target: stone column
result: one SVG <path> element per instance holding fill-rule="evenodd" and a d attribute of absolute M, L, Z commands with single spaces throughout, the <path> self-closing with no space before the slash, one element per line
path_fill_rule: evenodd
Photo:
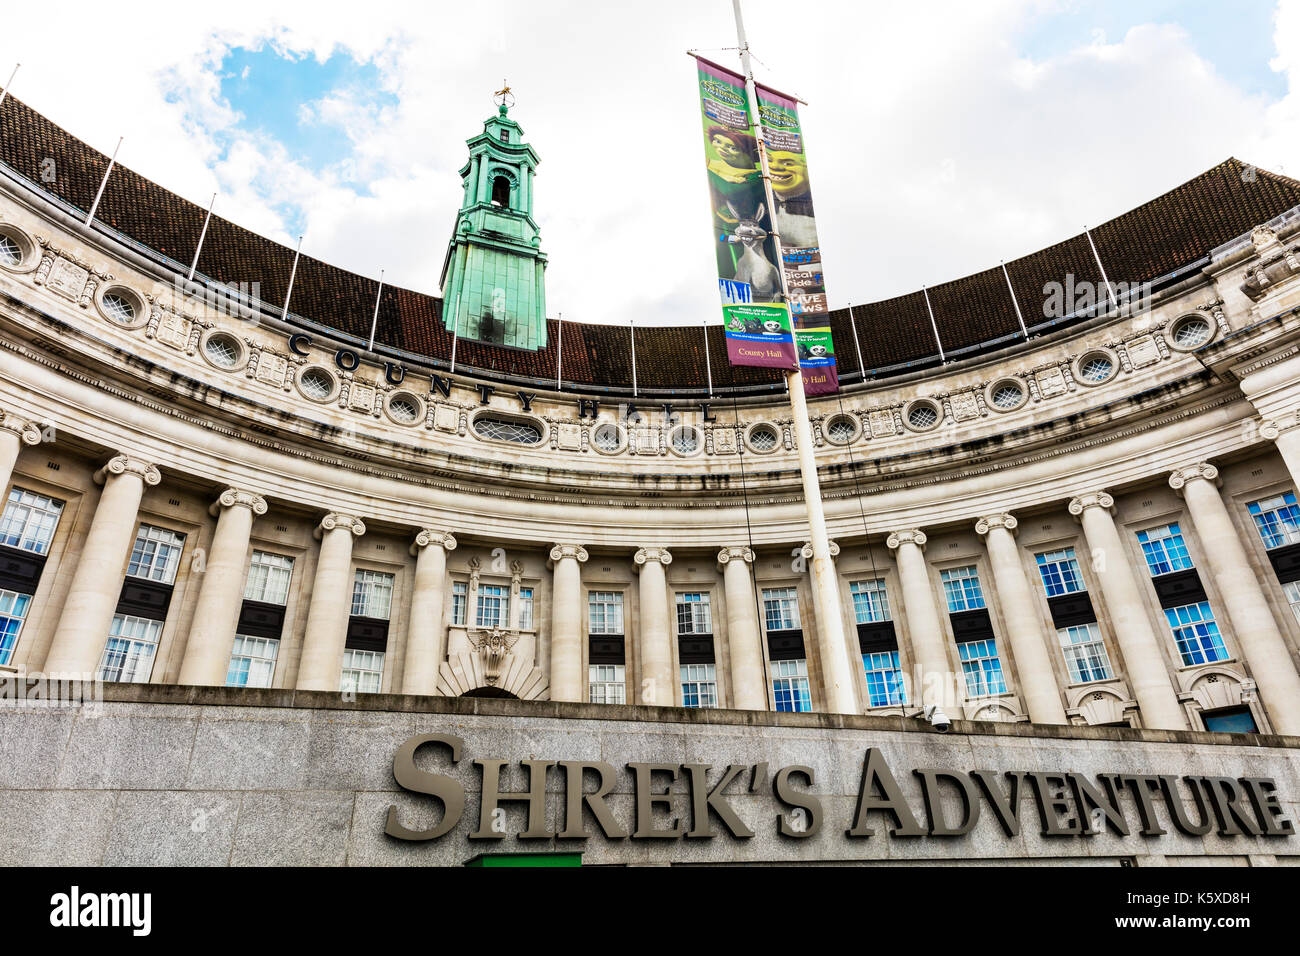
<path fill-rule="evenodd" d="M 449 532 L 427 528 L 419 531 L 409 551 L 417 557 L 402 688 L 404 694 L 435 695 L 437 691 L 439 669 L 445 652 L 444 614 L 447 582 L 446 571 L 447 552 L 457 548 L 457 541 Z"/>
<path fill-rule="evenodd" d="M 839 627 L 826 627 L 819 621 L 817 631 L 819 654 L 821 661 L 825 687 L 839 686 L 841 690 L 839 694 L 840 708 L 849 707 L 854 709 L 839 712 L 859 713 L 857 699 L 855 674 L 862 668 L 860 655 L 857 651 L 856 629 L 846 630 L 842 617 L 837 622 Z M 829 557 L 828 561 L 830 576 L 838 585 L 839 578 L 835 558 L 840 554 L 840 547 L 836 541 L 828 540 Z M 813 543 L 805 542 L 801 550 L 801 556 L 810 562 L 814 557 Z M 842 609 L 842 604 L 838 599 L 832 607 L 839 614 Z M 828 693 L 828 704 L 834 700 L 836 696 Z"/>
<path fill-rule="evenodd" d="M 755 560 L 754 552 L 747 547 L 724 547 L 718 552 L 717 561 L 723 571 L 725 596 L 727 608 L 727 643 L 731 666 L 732 705 L 735 709 L 766 710 L 768 706 L 761 633 L 758 621 L 756 599 L 748 566 Z"/>
<path fill-rule="evenodd" d="M 1225 606 L 1235 636 L 1255 680 L 1274 731 L 1283 734 L 1300 734 L 1300 680 L 1284 639 L 1246 554 L 1236 528 L 1217 489 L 1218 469 L 1202 462 L 1173 472 L 1169 483 L 1184 499 L 1203 549 L 1208 566 Z"/>
<path fill-rule="evenodd" d="M 964 694 L 964 687 L 955 687 L 955 676 L 948 655 L 947 640 L 936 604 L 930 576 L 923 552 L 927 537 L 920 529 L 895 531 L 887 537 L 887 546 L 895 552 L 914 658 L 912 672 L 914 678 L 907 703 L 922 706 L 956 707 Z M 955 688 L 958 697 L 953 698 L 949 688 Z"/>
<path fill-rule="evenodd" d="M 1300 488 L 1300 425 L 1293 414 L 1276 420 L 1262 420 L 1258 425 L 1261 436 L 1274 442 L 1297 488 Z"/>
<path fill-rule="evenodd" d="M 341 683 L 342 661 L 351 606 L 352 592 L 351 562 L 353 538 L 365 534 L 365 526 L 358 517 L 331 512 L 325 516 L 315 531 L 315 537 L 321 541 L 306 625 L 304 642 L 298 671 L 297 690 L 339 691 Z"/>
<path fill-rule="evenodd" d="M 553 701 L 582 701 L 584 683 L 582 671 L 582 592 L 580 564 L 589 558 L 584 546 L 572 544 L 557 544 L 551 549 L 550 560 L 553 571 L 553 602 L 551 626 L 551 663 L 550 696 Z"/>
<path fill-rule="evenodd" d="M 22 445 L 38 445 L 41 440 L 41 432 L 36 425 L 12 414 L 0 412 L 0 495 L 5 495 Z"/>
<path fill-rule="evenodd" d="M 1033 723 L 1066 724 L 1067 720 L 1036 601 L 1023 567 L 1019 550 L 1014 541 L 1014 532 L 1019 522 L 1012 514 L 1003 513 L 983 517 L 976 524 L 976 533 L 985 536 L 999 602 L 1029 715 Z"/>
<path fill-rule="evenodd" d="M 1278 360 L 1267 356 L 1233 370 L 1241 389 L 1261 417 L 1258 424 L 1261 436 L 1275 442 L 1293 480 L 1300 488 L 1300 418 L 1296 415 L 1300 407 L 1300 355 Z"/>
<path fill-rule="evenodd" d="M 208 509 L 218 520 L 212 543 L 202 567 L 202 581 L 178 681 L 182 685 L 223 685 L 227 675 L 246 582 L 246 562 L 254 516 L 267 513 L 267 503 L 260 495 L 228 487 Z"/>
<path fill-rule="evenodd" d="M 94 475 L 94 480 L 104 486 L 82 550 L 44 666 L 46 673 L 84 674 L 97 671 L 120 594 L 125 568 L 137 530 L 138 511 L 145 487 L 159 485 L 162 476 L 154 465 L 120 453 Z"/>
<path fill-rule="evenodd" d="M 674 689 L 676 685 L 672 671 L 672 647 L 667 605 L 668 598 L 665 568 L 673 559 L 667 548 L 640 548 L 634 555 L 634 563 L 640 574 L 639 598 L 640 610 L 639 639 L 643 689 L 639 703 L 650 705 L 674 706 L 676 696 Z"/>
<path fill-rule="evenodd" d="M 1091 562 L 1109 610 L 1117 641 L 1123 653 L 1127 676 L 1139 705 L 1144 726 L 1159 729 L 1187 729 L 1185 714 L 1177 699 L 1159 640 L 1153 629 L 1131 565 L 1112 516 L 1114 498 L 1103 490 L 1077 496 L 1069 502 L 1069 512 L 1080 519 L 1089 550 L 1101 557 Z"/>

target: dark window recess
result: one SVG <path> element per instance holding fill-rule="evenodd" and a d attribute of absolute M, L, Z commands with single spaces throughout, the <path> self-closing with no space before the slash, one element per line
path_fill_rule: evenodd
<path fill-rule="evenodd" d="M 1162 608 L 1171 608 L 1208 600 L 1206 593 L 1195 568 L 1159 576 L 1152 580 Z"/>
<path fill-rule="evenodd" d="M 46 557 L 26 551 L 7 547 L 0 547 L 0 588 L 27 594 L 34 593 L 41 576 Z"/>
<path fill-rule="evenodd" d="M 622 635 L 589 635 L 589 663 L 594 664 L 625 664 L 625 655 L 624 640 Z"/>
<path fill-rule="evenodd" d="M 1202 717 L 1207 731 L 1230 733 L 1258 733 L 1258 728 L 1249 708 L 1244 706 L 1203 712 Z"/>
<path fill-rule="evenodd" d="M 117 613 L 161 621 L 165 619 L 174 588 L 169 585 L 128 577 L 123 585 L 117 607 Z"/>
<path fill-rule="evenodd" d="M 1280 582 L 1284 584 L 1300 580 L 1300 543 L 1269 551 L 1268 555 Z"/>
<path fill-rule="evenodd" d="M 242 605 L 237 630 L 239 634 L 255 637 L 281 639 L 285 617 L 285 608 L 281 605 L 245 600 Z"/>
<path fill-rule="evenodd" d="M 892 620 L 882 622 L 860 623 L 856 626 L 861 654 L 891 651 L 897 650 L 897 642 L 895 629 Z"/>
<path fill-rule="evenodd" d="M 1087 592 L 1077 592 L 1048 598 L 1048 603 L 1054 627 L 1058 629 L 1096 622 L 1097 618 Z"/>
<path fill-rule="evenodd" d="M 678 635 L 680 664 L 701 664 L 714 663 L 715 659 L 713 638 L 712 634 L 694 634 L 690 635 Z"/>
<path fill-rule="evenodd" d="M 384 652 L 386 648 L 389 622 L 386 620 L 354 616 L 349 618 L 345 648 L 355 650 Z"/>
<path fill-rule="evenodd" d="M 994 639 L 994 634 L 989 613 L 986 608 L 953 613 L 950 616 L 955 642 L 959 644 L 971 641 Z"/>
<path fill-rule="evenodd" d="M 767 635 L 770 661 L 784 660 L 803 659 L 806 657 L 801 628 L 788 630 L 769 631 Z"/>

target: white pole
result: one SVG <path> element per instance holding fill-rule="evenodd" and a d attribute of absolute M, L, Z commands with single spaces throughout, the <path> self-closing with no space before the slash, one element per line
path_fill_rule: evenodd
<path fill-rule="evenodd" d="M 865 365 L 861 353 L 853 308 L 850 304 L 849 308 L 851 324 L 851 328 L 859 361 L 860 373 L 863 381 L 865 381 Z"/>
<path fill-rule="evenodd" d="M 852 672 L 849 668 L 850 653 L 845 636 L 837 576 L 830 551 L 801 370 L 796 368 L 785 375 L 791 402 L 794 430 L 804 494 L 809 520 L 813 558 L 814 601 L 821 642 L 823 675 L 828 709 L 833 712 L 858 713 Z M 788 304 L 788 293 L 764 138 L 748 44 L 744 29 L 740 0 L 733 1 L 741 63 L 758 150 L 767 206 L 770 211 L 783 299 Z"/>
<path fill-rule="evenodd" d="M 704 339 L 704 343 L 706 355 L 706 368 L 708 388 L 708 397 L 713 398 L 713 389 L 711 373 L 711 362 L 708 337 L 707 331 L 708 325 L 706 320 L 703 325 Z"/>
<path fill-rule="evenodd" d="M 188 274 L 187 281 L 192 281 L 194 276 L 208 228 L 217 193 L 215 191 L 210 203 L 193 260 Z"/>
<path fill-rule="evenodd" d="M 556 388 L 557 392 L 561 390 L 562 370 L 562 339 L 563 319 L 562 312 L 559 313 L 557 329 L 557 367 Z"/>
<path fill-rule="evenodd" d="M 1014 288 L 1009 277 L 1008 271 L 1003 260 L 1001 265 L 1005 280 L 1013 301 L 1013 303 L 1023 335 L 1028 339 L 1028 334 L 1027 330 Z"/>
<path fill-rule="evenodd" d="M 381 270 L 381 275 L 378 288 L 372 321 L 368 346 L 367 350 L 372 352 L 376 333 L 378 315 L 383 287 L 384 270 Z"/>
<path fill-rule="evenodd" d="M 1098 266 L 1107 289 L 1109 299 L 1111 303 L 1112 309 L 1117 309 L 1117 300 L 1110 283 L 1094 242 L 1086 225 L 1085 227 L 1085 235 L 1087 236 L 1095 261 Z"/>
<path fill-rule="evenodd" d="M 303 237 L 301 234 L 298 240 L 285 299 L 282 311 L 282 317 L 287 321 L 289 314 L 289 307 L 290 299 L 296 275 L 302 242 Z"/>
<path fill-rule="evenodd" d="M 3 89 L 0 89 L 0 107 L 2 107 L 18 70 L 22 64 L 18 63 L 17 62 L 8 81 Z"/>
<path fill-rule="evenodd" d="M 454 304 L 453 321 L 453 344 L 450 361 L 450 367 L 449 372 L 454 373 L 455 369 L 456 354 L 458 338 L 459 318 L 459 310 L 460 292 L 458 291 Z"/>
<path fill-rule="evenodd" d="M 107 183 L 115 164 L 116 158 L 124 137 L 120 137 L 100 185 L 84 224 L 89 226 L 94 217 L 96 211 L 101 199 Z"/>
<path fill-rule="evenodd" d="M 928 295 L 928 290 L 923 284 L 923 292 L 934 336 L 939 353 L 941 362 L 947 362 L 937 327 L 937 325 Z"/>
<path fill-rule="evenodd" d="M 636 363 L 636 354 L 635 337 L 634 320 L 630 318 L 629 323 L 631 342 L 632 374 L 632 381 L 634 397 L 638 397 Z"/>

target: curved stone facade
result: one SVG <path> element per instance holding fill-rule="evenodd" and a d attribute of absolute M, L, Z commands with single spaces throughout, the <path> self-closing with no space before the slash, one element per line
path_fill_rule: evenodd
<path fill-rule="evenodd" d="M 160 684 L 267 680 L 272 688 L 508 697 L 763 709 L 828 707 L 823 675 L 850 657 L 858 712 L 891 714 L 930 703 L 969 719 L 1205 730 L 1207 714 L 1251 722 L 1259 731 L 1300 734 L 1300 559 L 1288 496 L 1300 480 L 1300 219 L 1293 210 L 1212 251 L 1133 315 L 1120 309 L 937 368 L 853 385 L 808 405 L 845 626 L 827 630 L 812 613 L 809 536 L 788 405 L 782 397 L 689 394 L 679 402 L 611 400 L 595 392 L 548 391 L 394 362 L 339 334 L 185 294 L 175 274 L 105 230 L 83 226 L 37 190 L 0 178 L 0 230 L 13 237 L 20 261 L 0 265 L 0 464 L 10 495 L 2 592 L 31 595 L 6 661 L 19 671 L 99 671 Z M 48 540 L 34 550 L 18 531 L 25 494 L 59 505 Z M 111 630 L 127 659 L 105 653 Z"/>

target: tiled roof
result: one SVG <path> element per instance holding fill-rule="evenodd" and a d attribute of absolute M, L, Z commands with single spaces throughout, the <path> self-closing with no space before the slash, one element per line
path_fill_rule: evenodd
<path fill-rule="evenodd" d="M 831 319 L 842 378 L 856 379 L 860 358 L 868 377 L 938 362 L 934 327 L 948 355 L 1002 346 L 1021 333 L 1007 281 L 1009 277 L 1029 329 L 1043 322 L 1043 287 L 1051 281 L 1099 282 L 1101 277 L 1086 237 L 1081 234 L 1022 258 L 991 269 L 927 289 L 934 325 L 922 291 L 833 313 Z M 1090 231 L 1111 283 L 1153 281 L 1206 256 L 1209 251 L 1300 203 L 1300 182 L 1229 159 L 1173 190 Z M 458 371 L 554 380 L 562 334 L 564 382 L 596 390 L 627 390 L 633 385 L 631 334 L 627 326 L 566 322 L 561 333 L 555 320 L 548 320 L 548 346 L 537 353 L 460 340 L 455 348 Z M 37 188 L 78 209 L 88 211 L 109 159 L 10 95 L 0 111 L 0 160 Z M 716 389 L 738 386 L 780 387 L 780 374 L 772 370 L 729 367 L 720 325 L 636 328 L 636 385 L 646 390 L 702 390 L 706 385 L 705 336 Z M 139 244 L 189 266 L 207 212 L 119 164 L 108 181 L 96 218 Z M 259 282 L 262 300 L 275 308 L 283 301 L 295 252 L 213 214 L 198 266 L 200 274 L 227 284 Z M 376 281 L 302 255 L 294 285 L 291 314 L 366 339 L 378 287 Z M 442 326 L 440 298 L 388 285 L 384 288 L 375 341 L 447 365 L 454 337 Z"/>

